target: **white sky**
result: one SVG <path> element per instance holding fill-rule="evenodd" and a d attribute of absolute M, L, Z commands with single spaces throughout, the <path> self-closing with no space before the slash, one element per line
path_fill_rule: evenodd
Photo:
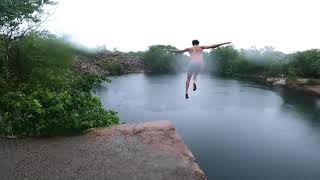
<path fill-rule="evenodd" d="M 173 45 L 179 48 L 184 48 L 191 45 L 192 39 L 199 39 L 201 44 L 212 44 L 227 41 L 232 41 L 237 48 L 248 48 L 252 46 L 260 47 L 267 46 L 272 46 L 279 50 L 286 52 L 316 48 L 320 48 L 320 25 L 319 21 L 320 15 L 320 0 L 59 0 L 59 5 L 55 8 L 55 12 L 44 26 L 55 34 L 62 35 L 68 35 L 74 41 L 89 47 L 95 47 L 98 45 L 105 45 L 109 49 L 116 48 L 123 51 L 128 51 L 145 50 L 148 46 L 158 44 L 168 44 Z"/>

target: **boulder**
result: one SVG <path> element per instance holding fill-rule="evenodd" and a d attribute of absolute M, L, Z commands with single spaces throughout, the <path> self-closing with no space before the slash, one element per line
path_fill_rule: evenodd
<path fill-rule="evenodd" d="M 284 78 L 279 78 L 281 79 L 276 79 L 273 83 L 274 86 L 286 86 L 286 79 Z"/>

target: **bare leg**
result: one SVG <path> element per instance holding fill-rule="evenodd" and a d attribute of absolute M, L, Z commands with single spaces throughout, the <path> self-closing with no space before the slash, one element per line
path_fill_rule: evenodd
<path fill-rule="evenodd" d="M 194 74 L 193 77 L 193 83 L 196 84 L 197 79 L 197 75 L 199 74 Z"/>
<path fill-rule="evenodd" d="M 186 85 L 185 83 L 186 87 L 185 86 L 186 93 L 186 98 L 189 98 L 188 93 L 189 86 L 190 80 L 192 76 L 192 74 L 188 73 L 187 76 L 186 83 L 185 81 Z"/>
<path fill-rule="evenodd" d="M 195 73 L 197 74 L 193 74 L 193 90 L 194 92 L 197 88 L 196 85 L 197 75 L 199 74 Z"/>
<path fill-rule="evenodd" d="M 189 85 L 190 81 L 191 80 L 187 78 L 186 83 L 186 94 L 188 94 Z"/>

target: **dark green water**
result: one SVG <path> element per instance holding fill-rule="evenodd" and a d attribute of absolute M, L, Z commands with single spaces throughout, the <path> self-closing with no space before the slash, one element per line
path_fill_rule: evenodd
<path fill-rule="evenodd" d="M 299 180 L 320 180 L 320 99 L 297 92 L 280 89 L 271 89 L 253 82 L 229 79 L 223 79 L 206 75 L 199 75 L 198 90 L 190 93 L 190 99 L 184 99 L 184 87 L 185 75 L 164 75 L 150 76 L 142 74 L 131 74 L 112 78 L 112 84 L 97 89 L 96 94 L 100 96 L 104 105 L 119 112 L 122 120 L 126 122 L 157 120 L 171 120 L 193 153 L 201 167 L 209 179 L 227 180 L 231 179 L 256 180 Z"/>

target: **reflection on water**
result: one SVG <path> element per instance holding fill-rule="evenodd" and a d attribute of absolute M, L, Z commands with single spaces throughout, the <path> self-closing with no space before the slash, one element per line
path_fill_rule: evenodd
<path fill-rule="evenodd" d="M 101 97 L 103 104 L 107 107 L 118 111 L 122 120 L 128 122 L 168 119 L 172 121 L 180 134 L 195 156 L 198 162 L 205 172 L 209 179 L 280 179 L 320 179 L 320 99 L 297 92 L 277 88 L 273 89 L 254 82 L 219 78 L 203 75 L 199 76 L 198 88 L 197 92 L 190 92 L 190 99 L 184 99 L 184 87 L 185 75 L 157 75 L 150 76 L 142 74 L 131 74 L 112 78 L 112 83 L 96 89 L 96 94 Z"/>

